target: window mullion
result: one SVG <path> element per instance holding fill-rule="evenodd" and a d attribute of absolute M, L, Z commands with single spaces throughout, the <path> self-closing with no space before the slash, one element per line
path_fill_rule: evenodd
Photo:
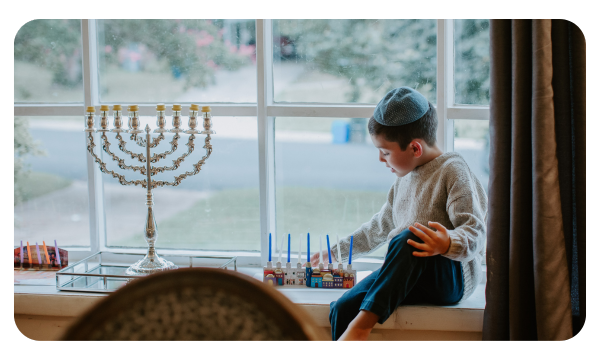
<path fill-rule="evenodd" d="M 87 165 L 89 204 L 90 227 L 90 245 L 92 252 L 96 252 L 105 246 L 106 232 L 103 196 L 103 186 L 101 173 L 92 156 L 87 152 Z M 98 71 L 96 33 L 96 20 L 82 19 L 83 70 L 83 82 L 85 106 L 97 106 L 99 103 L 98 88 Z M 87 133 L 83 133 L 84 125 L 82 120 L 82 134 L 84 135 L 85 147 L 87 150 Z M 97 134 L 93 133 L 95 143 L 99 143 Z M 84 109 L 81 109 L 81 115 L 84 115 Z"/>
<path fill-rule="evenodd" d="M 454 99 L 454 28 L 454 19 L 444 19 L 445 29 L 445 45 L 444 43 L 445 51 L 444 71 L 445 79 L 445 84 L 444 88 L 445 94 L 445 127 L 444 131 L 445 137 L 445 151 L 454 151 L 454 118 L 449 116 L 449 107 L 453 106 L 455 102 Z"/>
<path fill-rule="evenodd" d="M 268 107 L 273 105 L 273 92 L 272 39 L 272 20 L 257 19 L 256 28 L 257 84 L 257 110 L 259 165 L 260 218 L 261 230 L 261 263 L 266 263 L 268 256 L 268 234 L 272 233 L 276 239 L 275 182 L 274 117 L 267 115 Z"/>

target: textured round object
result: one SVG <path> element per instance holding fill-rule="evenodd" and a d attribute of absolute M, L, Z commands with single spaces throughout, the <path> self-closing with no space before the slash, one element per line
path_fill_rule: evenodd
<path fill-rule="evenodd" d="M 120 111 L 122 110 L 122 106 L 120 105 L 113 105 L 113 111 Z"/>
<path fill-rule="evenodd" d="M 159 111 L 164 111 L 166 110 L 166 106 L 163 104 L 159 104 L 156 106 L 156 110 Z"/>
<path fill-rule="evenodd" d="M 202 268 L 187 268 L 162 272 L 134 280 L 100 302 L 77 321 L 66 333 L 65 340 L 324 340 L 328 337 L 304 311 L 275 289 L 251 277 L 229 270 Z"/>
<path fill-rule="evenodd" d="M 190 109 L 192 111 L 199 111 L 199 106 L 196 104 L 191 104 Z"/>
<path fill-rule="evenodd" d="M 90 112 L 94 113 L 96 111 L 95 107 L 91 106 L 89 106 L 86 108 L 86 112 L 90 113 Z"/>
<path fill-rule="evenodd" d="M 175 111 L 181 111 L 182 108 L 181 105 L 177 104 L 175 104 L 172 106 L 172 110 Z"/>
<path fill-rule="evenodd" d="M 211 112 L 211 110 L 210 106 L 203 106 L 202 108 L 202 112 L 204 113 L 209 112 Z"/>
<path fill-rule="evenodd" d="M 409 87 L 399 87 L 388 92 L 382 100 L 378 104 L 375 109 L 373 117 L 379 123 L 386 126 L 399 126 L 408 124 L 418 120 L 429 110 L 429 104 L 426 98 L 421 94 L 415 90 Z"/>
<path fill-rule="evenodd" d="M 100 110 L 101 111 L 109 111 L 109 106 L 107 105 L 101 105 Z"/>

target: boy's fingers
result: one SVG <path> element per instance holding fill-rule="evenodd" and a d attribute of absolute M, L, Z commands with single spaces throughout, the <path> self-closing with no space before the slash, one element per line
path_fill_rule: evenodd
<path fill-rule="evenodd" d="M 409 226 L 409 230 L 418 237 L 426 243 L 429 244 L 431 241 L 430 237 L 422 231 L 421 230 L 416 228 L 413 226 Z"/>
<path fill-rule="evenodd" d="M 418 228 L 425 233 L 430 237 L 432 238 L 436 237 L 435 232 L 423 225 L 417 222 L 416 224 L 415 222 L 416 227 Z"/>
<path fill-rule="evenodd" d="M 429 225 L 439 231 L 445 233 L 447 232 L 447 230 L 444 226 L 437 222 L 428 222 Z"/>
<path fill-rule="evenodd" d="M 426 257 L 431 256 L 431 253 L 423 251 L 424 252 L 415 252 L 417 251 L 413 252 L 413 256 L 420 257 Z"/>
<path fill-rule="evenodd" d="M 427 246 L 429 245 L 419 243 L 413 240 L 409 239 L 406 243 L 420 250 L 425 250 L 431 247 Z"/>

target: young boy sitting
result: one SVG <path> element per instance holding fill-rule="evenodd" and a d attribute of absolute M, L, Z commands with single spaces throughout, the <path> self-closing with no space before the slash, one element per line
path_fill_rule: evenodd
<path fill-rule="evenodd" d="M 486 231 L 487 196 L 481 184 L 458 153 L 443 153 L 436 144 L 437 116 L 434 108 L 420 93 L 408 87 L 400 87 L 387 93 L 377 106 L 368 127 L 373 143 L 379 150 L 379 158 L 397 177 L 381 210 L 353 233 L 353 255 L 367 254 L 389 241 L 389 247 L 382 267 L 358 283 L 330 306 L 330 319 L 333 340 L 366 340 L 375 324 L 383 324 L 399 305 L 422 303 L 446 305 L 455 303 L 470 296 L 480 281 Z M 347 262 L 350 240 L 350 235 L 340 241 L 342 260 Z M 310 258 L 315 267 L 318 263 L 319 253 Z M 330 254 L 336 254 L 337 248 L 333 247 Z"/>

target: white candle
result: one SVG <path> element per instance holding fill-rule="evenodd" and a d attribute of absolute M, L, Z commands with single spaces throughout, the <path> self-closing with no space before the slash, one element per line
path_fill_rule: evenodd
<path fill-rule="evenodd" d="M 320 244 L 319 259 L 319 263 L 322 263 L 323 262 L 322 255 L 322 235 L 320 235 Z"/>
<path fill-rule="evenodd" d="M 339 235 L 335 235 L 337 236 L 336 243 L 337 247 L 338 259 L 337 258 L 338 263 L 341 263 L 341 255 L 339 243 Z"/>

